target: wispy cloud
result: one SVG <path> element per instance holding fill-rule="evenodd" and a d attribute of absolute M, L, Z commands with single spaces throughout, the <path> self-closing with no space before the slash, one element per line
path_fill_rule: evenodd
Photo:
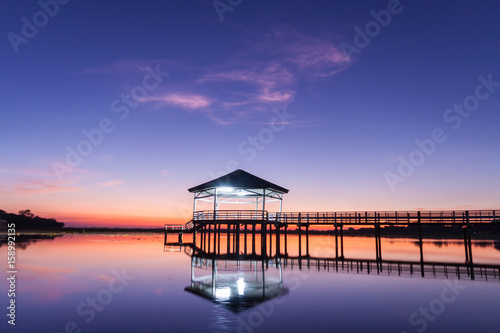
<path fill-rule="evenodd" d="M 98 183 L 88 181 L 92 178 L 99 175 L 82 169 L 75 168 L 71 174 L 63 182 L 55 178 L 52 170 L 40 168 L 14 169 L 5 168 L 0 168 L 0 181 L 2 185 L 2 192 L 6 194 L 15 195 L 31 195 L 46 194 L 67 193 L 84 191 L 90 189 L 110 187 L 119 185 L 126 182 L 122 180 L 110 180 Z"/>
<path fill-rule="evenodd" d="M 76 192 L 82 190 L 82 188 L 74 185 L 81 179 L 86 177 L 92 173 L 79 169 L 75 169 L 71 178 L 62 182 L 56 180 L 51 169 L 35 168 L 17 169 L 2 167 L 0 170 L 0 179 L 2 182 L 3 192 L 16 195 L 24 195 L 39 194 Z"/>
<path fill-rule="evenodd" d="M 59 193 L 76 192 L 83 190 L 80 187 L 72 186 L 70 182 L 62 182 L 50 181 L 46 179 L 24 177 L 19 179 L 17 184 L 13 187 L 18 194 L 24 194 Z"/>
<path fill-rule="evenodd" d="M 103 182 L 98 184 L 98 187 L 111 187 L 123 184 L 126 182 L 122 180 L 108 180 L 110 181 Z"/>
<path fill-rule="evenodd" d="M 125 60 L 105 66 L 85 69 L 82 74 L 127 74 L 145 70 L 147 66 L 162 64 L 170 71 L 182 70 L 171 76 L 176 78 L 175 83 L 164 82 L 161 87 L 150 93 L 141 102 L 150 104 L 155 108 L 177 107 L 189 111 L 196 111 L 218 124 L 227 125 L 245 122 L 257 122 L 267 118 L 272 110 L 290 105 L 302 91 L 298 87 L 333 76 L 349 67 L 352 60 L 339 49 L 339 41 L 329 36 L 314 36 L 300 32 L 290 26 L 283 25 L 268 29 L 269 33 L 256 39 L 242 42 L 245 46 L 243 50 L 231 55 L 232 60 L 210 66 L 200 67 L 194 64 L 179 64 L 166 59 L 142 60 Z"/>
<path fill-rule="evenodd" d="M 279 48 L 284 56 L 284 61 L 296 66 L 296 70 L 299 75 L 305 75 L 311 77 L 326 77 L 334 75 L 347 68 L 351 62 L 350 58 L 344 54 L 336 44 L 328 40 L 302 34 L 292 31 L 286 32 L 275 32 L 276 40 L 270 48 Z"/>
<path fill-rule="evenodd" d="M 212 103 L 211 99 L 201 95 L 191 94 L 187 94 L 173 93 L 157 96 L 150 96 L 146 97 L 141 100 L 143 102 L 156 102 L 161 105 L 169 105 L 176 106 L 180 107 L 184 109 L 192 110 L 209 107 Z"/>
<path fill-rule="evenodd" d="M 228 108 L 258 104 L 262 103 L 266 104 L 275 103 L 286 103 L 292 100 L 294 92 L 288 88 L 294 82 L 294 78 L 293 74 L 276 62 L 271 64 L 253 64 L 251 68 L 238 68 L 205 75 L 197 81 L 199 83 L 216 82 L 238 82 L 246 84 L 247 86 L 244 92 L 240 91 L 233 91 L 232 96 L 238 98 L 238 101 L 225 101 L 221 103 Z"/>
<path fill-rule="evenodd" d="M 207 70 L 206 74 L 197 79 L 197 83 L 211 90 L 218 98 L 214 100 L 214 105 L 220 105 L 220 110 L 230 111 L 233 118 L 231 122 L 244 121 L 248 120 L 248 116 L 258 112 L 268 111 L 288 105 L 293 102 L 295 96 L 298 92 L 298 84 L 302 82 L 309 83 L 335 75 L 348 67 L 352 60 L 340 50 L 336 42 L 300 33 L 288 26 L 273 30 L 265 39 L 250 44 L 246 51 L 235 57 L 233 62 Z M 247 114 L 242 117 L 242 111 Z M 219 112 L 214 115 L 219 117 Z"/>

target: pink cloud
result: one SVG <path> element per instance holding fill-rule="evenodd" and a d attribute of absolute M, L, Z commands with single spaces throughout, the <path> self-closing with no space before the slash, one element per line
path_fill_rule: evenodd
<path fill-rule="evenodd" d="M 80 187 L 70 186 L 68 182 L 58 182 L 56 183 L 45 180 L 47 179 L 29 178 L 21 178 L 18 184 L 13 187 L 15 191 L 20 194 L 29 194 L 52 193 L 58 193 L 75 192 L 83 190 Z"/>
<path fill-rule="evenodd" d="M 111 180 L 99 184 L 99 187 L 110 187 L 120 185 L 125 183 L 125 181 L 121 180 Z"/>
<path fill-rule="evenodd" d="M 192 110 L 201 108 L 205 108 L 211 105 L 212 102 L 211 99 L 201 95 L 191 94 L 184 94 L 175 93 L 171 94 L 167 94 L 162 96 L 148 96 L 141 101 L 146 102 L 157 102 L 160 104 L 164 104 L 176 106 L 186 109 Z"/>
<path fill-rule="evenodd" d="M 242 93 L 238 92 L 234 93 L 240 100 L 236 102 L 222 102 L 222 105 L 230 108 L 244 105 L 278 103 L 286 103 L 292 100 L 294 92 L 287 88 L 294 82 L 294 76 L 287 69 L 282 67 L 277 62 L 263 67 L 256 66 L 250 69 L 239 69 L 220 72 L 206 75 L 198 80 L 198 83 L 206 83 L 212 81 L 222 82 L 226 81 L 241 82 L 253 87 L 254 91 Z"/>
<path fill-rule="evenodd" d="M 96 174 L 82 169 L 75 168 L 69 177 L 63 181 L 58 181 L 52 170 L 40 168 L 15 169 L 7 168 L 2 168 L 0 171 L 0 181 L 2 181 L 4 188 L 4 192 L 13 195 L 23 195 L 44 194 L 61 193 L 76 192 L 85 190 L 85 187 L 75 185 L 90 176 L 94 176 Z"/>
<path fill-rule="evenodd" d="M 309 76 L 325 77 L 336 74 L 345 69 L 350 65 L 351 61 L 350 57 L 346 56 L 336 44 L 327 40 L 301 34 L 294 32 L 280 35 L 274 47 L 280 47 L 287 55 L 284 60 L 297 66 L 297 71 L 302 74 Z"/>
<path fill-rule="evenodd" d="M 212 83 L 238 83 L 233 86 L 223 86 L 217 95 L 223 96 L 213 103 L 221 105 L 217 114 L 210 114 L 210 117 L 228 117 L 220 114 L 221 110 L 232 112 L 232 122 L 248 121 L 249 115 L 259 112 L 269 111 L 277 107 L 283 107 L 292 103 L 297 92 L 297 84 L 301 81 L 311 82 L 316 80 L 334 75 L 346 69 L 351 64 L 351 59 L 343 54 L 340 48 L 334 40 L 301 34 L 290 27 L 286 26 L 274 31 L 264 39 L 251 45 L 246 52 L 235 58 L 233 62 L 214 69 L 209 73 L 199 78 L 196 82 L 210 89 L 219 89 Z M 242 116 L 241 110 L 247 114 L 242 118 L 237 115 Z"/>

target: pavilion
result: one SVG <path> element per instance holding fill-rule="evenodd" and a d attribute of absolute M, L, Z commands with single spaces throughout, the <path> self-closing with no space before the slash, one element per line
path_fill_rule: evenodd
<path fill-rule="evenodd" d="M 223 217 L 225 219 L 231 216 L 244 219 L 266 219 L 268 215 L 266 204 L 273 202 L 279 202 L 279 214 L 282 210 L 283 195 L 289 192 L 286 188 L 282 187 L 244 171 L 239 169 L 228 174 L 210 181 L 188 189 L 188 191 L 194 194 L 193 215 L 193 221 L 200 220 L 216 220 Z M 219 207 L 229 205 L 227 204 L 235 205 L 236 208 L 246 205 L 253 204 L 255 209 L 249 210 L 234 209 L 221 211 Z M 206 202 L 210 203 L 210 210 L 198 210 L 199 202 Z"/>

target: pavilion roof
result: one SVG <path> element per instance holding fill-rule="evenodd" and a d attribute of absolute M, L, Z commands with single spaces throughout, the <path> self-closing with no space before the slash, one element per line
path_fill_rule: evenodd
<path fill-rule="evenodd" d="M 189 192 L 198 192 L 215 188 L 227 187 L 243 189 L 267 189 L 282 193 L 287 193 L 290 191 L 285 188 L 258 177 L 240 169 L 238 169 L 228 174 L 215 179 L 210 181 L 188 189 Z"/>

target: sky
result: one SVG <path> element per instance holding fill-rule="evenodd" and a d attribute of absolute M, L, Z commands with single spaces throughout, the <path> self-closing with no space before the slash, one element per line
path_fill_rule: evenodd
<path fill-rule="evenodd" d="M 42 217 L 53 217 L 69 226 L 109 226 L 160 227 L 165 223 L 187 223 L 192 213 L 192 196 L 187 189 L 240 168 L 291 190 L 284 198 L 283 211 L 419 210 L 498 209 L 500 200 L 500 47 L 500 4 L 496 1 L 293 1 L 206 0 L 152 1 L 91 1 L 65 0 L 1 1 L 0 42 L 0 209 L 13 213 L 25 208 Z"/>

